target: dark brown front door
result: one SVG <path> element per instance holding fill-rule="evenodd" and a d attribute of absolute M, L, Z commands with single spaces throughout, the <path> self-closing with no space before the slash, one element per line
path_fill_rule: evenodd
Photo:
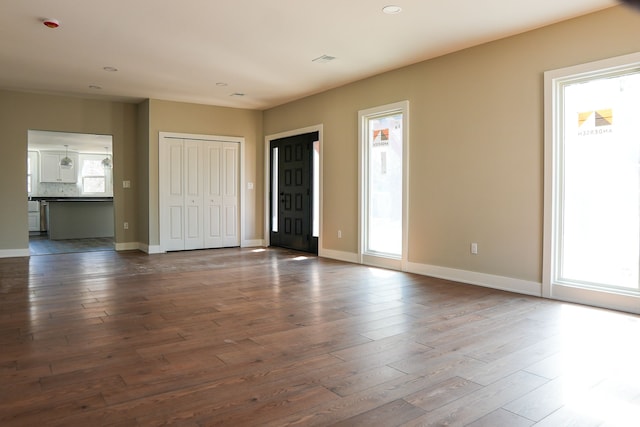
<path fill-rule="evenodd" d="M 317 238 L 312 237 L 313 165 L 313 143 L 318 140 L 318 132 L 309 133 L 271 141 L 272 189 L 272 201 L 277 194 L 277 205 L 272 202 L 272 209 L 278 212 L 272 212 L 271 245 L 309 252 L 317 253 Z M 277 174 L 277 180 L 273 180 L 273 174 Z"/>

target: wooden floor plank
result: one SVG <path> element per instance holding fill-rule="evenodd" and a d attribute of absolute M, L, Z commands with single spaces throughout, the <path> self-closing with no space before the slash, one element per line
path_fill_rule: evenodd
<path fill-rule="evenodd" d="M 348 419 L 338 422 L 333 426 L 338 427 L 365 426 L 376 427 L 388 427 L 399 426 L 423 415 L 424 411 L 401 399 L 399 399 Z"/>
<path fill-rule="evenodd" d="M 118 426 L 167 425 L 300 426 L 353 425 L 380 426 L 457 425 L 483 426 L 632 425 L 626 421 L 640 419 L 640 343 L 640 317 L 627 314 L 535 298 L 428 277 L 340 262 L 276 248 L 260 250 L 234 248 L 149 255 L 138 252 L 99 252 L 0 259 L 0 426 Z"/>

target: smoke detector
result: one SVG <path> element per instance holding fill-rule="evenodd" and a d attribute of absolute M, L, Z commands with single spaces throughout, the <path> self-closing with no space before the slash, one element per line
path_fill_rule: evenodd
<path fill-rule="evenodd" d="M 50 18 L 46 18 L 42 20 L 42 21 L 45 26 L 52 29 L 58 28 L 60 24 L 58 20 L 56 19 Z"/>

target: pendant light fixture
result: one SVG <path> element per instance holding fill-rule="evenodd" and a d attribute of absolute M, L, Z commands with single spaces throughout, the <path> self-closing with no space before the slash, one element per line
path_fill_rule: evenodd
<path fill-rule="evenodd" d="M 73 163 L 72 159 L 68 157 L 68 145 L 65 145 L 65 157 L 61 158 L 59 164 L 61 168 L 69 169 L 73 167 Z"/>
<path fill-rule="evenodd" d="M 110 155 L 108 151 L 108 147 L 104 147 L 106 152 L 106 156 L 102 161 L 101 163 L 104 169 L 107 169 L 112 168 L 112 160 Z"/>

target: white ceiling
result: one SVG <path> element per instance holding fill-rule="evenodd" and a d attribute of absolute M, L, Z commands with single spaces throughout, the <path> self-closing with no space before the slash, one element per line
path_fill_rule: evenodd
<path fill-rule="evenodd" d="M 445 0 L 182 0 L 1 0 L 0 25 L 0 88 L 6 89 L 134 101 L 149 98 L 244 108 L 264 109 L 399 67 L 615 5 L 616 0 Z M 387 4 L 402 6 L 403 13 L 385 16 L 380 10 Z M 61 25 L 56 30 L 43 26 L 43 18 L 57 18 Z M 335 60 L 328 63 L 311 62 L 322 55 L 335 56 Z M 103 67 L 116 67 L 116 72 L 105 71 Z"/>

